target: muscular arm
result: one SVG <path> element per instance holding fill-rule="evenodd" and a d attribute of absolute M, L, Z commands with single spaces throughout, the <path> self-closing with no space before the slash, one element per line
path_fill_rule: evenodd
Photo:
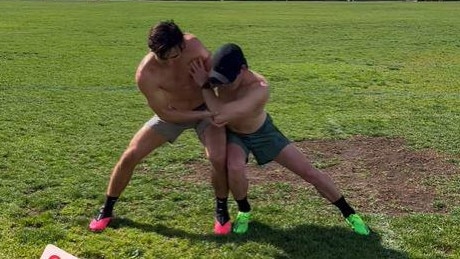
<path fill-rule="evenodd" d="M 220 99 L 212 89 L 203 89 L 203 95 L 209 109 L 217 114 L 213 118 L 214 122 L 218 124 L 235 121 L 246 118 L 248 114 L 254 111 L 263 107 L 267 100 L 269 95 L 267 87 L 264 83 L 257 82 L 248 89 L 245 95 L 233 101 L 229 102 L 225 102 Z"/>
<path fill-rule="evenodd" d="M 210 55 L 206 60 L 197 59 L 199 60 L 194 60 L 191 64 L 190 74 L 198 85 L 203 86 L 208 79 L 208 72 L 211 68 L 212 59 L 211 61 Z M 204 100 L 205 100 L 206 104 L 211 111 L 217 111 L 222 109 L 223 103 L 218 97 L 213 89 L 208 89 L 202 88 L 202 92 Z"/>
<path fill-rule="evenodd" d="M 247 116 L 247 114 L 263 107 L 269 97 L 268 86 L 264 80 L 260 80 L 253 83 L 252 85 L 248 85 L 243 95 L 235 100 L 230 102 L 224 102 L 219 96 L 219 94 L 212 89 L 208 89 L 202 88 L 203 97 L 209 110 L 217 114 L 212 118 L 216 124 L 221 124 L 233 121 Z M 202 60 L 197 60 L 191 63 L 191 67 L 190 74 L 198 85 L 204 85 L 208 78 L 206 66 Z"/>
<path fill-rule="evenodd" d="M 205 88 L 202 89 L 203 97 L 208 108 L 210 110 L 215 112 L 223 110 L 225 103 L 221 100 L 219 98 L 216 94 L 215 89 L 203 89 Z"/>

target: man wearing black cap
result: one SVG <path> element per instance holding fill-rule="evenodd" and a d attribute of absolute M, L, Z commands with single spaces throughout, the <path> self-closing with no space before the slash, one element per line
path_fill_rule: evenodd
<path fill-rule="evenodd" d="M 235 233 L 247 233 L 250 216 L 250 206 L 247 200 L 248 184 L 244 171 L 249 153 L 252 152 L 258 164 L 262 165 L 271 161 L 275 161 L 298 175 L 303 179 L 313 185 L 321 195 L 336 206 L 342 213 L 346 221 L 357 234 L 367 235 L 371 232 L 362 219 L 346 201 L 335 185 L 331 178 L 314 167 L 302 153 L 274 125 L 270 116 L 264 109 L 269 97 L 269 89 L 267 81 L 262 75 L 248 69 L 248 64 L 240 47 L 235 44 L 225 44 L 214 53 L 212 60 L 212 70 L 208 73 L 200 60 L 192 63 L 190 74 L 198 84 L 202 86 L 204 98 L 210 110 L 216 113 L 213 118 L 215 125 L 227 125 L 227 166 L 229 187 L 238 205 L 239 211 L 232 228 Z"/>

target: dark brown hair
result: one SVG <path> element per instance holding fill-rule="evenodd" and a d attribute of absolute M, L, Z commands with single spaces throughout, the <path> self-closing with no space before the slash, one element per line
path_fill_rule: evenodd
<path fill-rule="evenodd" d="M 148 45 L 151 51 L 155 53 L 159 58 L 164 59 L 170 50 L 176 47 L 179 47 L 181 51 L 184 46 L 184 41 L 183 34 L 179 27 L 171 20 L 160 22 L 152 27 L 149 32 L 148 41 Z"/>

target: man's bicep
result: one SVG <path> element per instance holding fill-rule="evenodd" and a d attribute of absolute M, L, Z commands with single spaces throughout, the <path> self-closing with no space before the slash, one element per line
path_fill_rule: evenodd
<path fill-rule="evenodd" d="M 244 95 L 243 96 L 239 104 L 242 108 L 248 111 L 251 111 L 256 109 L 265 104 L 268 98 L 268 94 L 266 90 L 259 88 L 257 88 Z"/>
<path fill-rule="evenodd" d="M 168 104 L 163 91 L 161 88 L 154 86 L 141 86 L 140 84 L 139 88 L 146 98 L 149 106 L 155 113 L 161 117 L 164 111 L 168 108 Z"/>
<path fill-rule="evenodd" d="M 267 98 L 267 94 L 263 91 L 253 91 L 238 99 L 226 104 L 222 107 L 222 111 L 227 114 L 231 117 L 243 117 L 247 114 L 252 112 L 252 111 L 256 110 L 265 105 Z"/>

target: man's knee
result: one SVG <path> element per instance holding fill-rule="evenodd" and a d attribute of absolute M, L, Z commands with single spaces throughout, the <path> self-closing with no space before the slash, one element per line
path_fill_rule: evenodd
<path fill-rule="evenodd" d="M 213 166 L 213 167 L 224 168 L 226 163 L 226 157 L 225 152 L 213 152 L 207 154 L 209 160 Z"/>
<path fill-rule="evenodd" d="M 140 161 L 144 156 L 139 148 L 135 145 L 130 145 L 123 153 L 120 159 L 120 163 L 123 165 L 129 165 L 134 166 L 140 162 Z"/>
<path fill-rule="evenodd" d="M 246 165 L 243 163 L 236 163 L 233 161 L 228 161 L 227 164 L 228 175 L 229 181 L 237 181 L 243 177 L 245 177 L 245 171 Z"/>

